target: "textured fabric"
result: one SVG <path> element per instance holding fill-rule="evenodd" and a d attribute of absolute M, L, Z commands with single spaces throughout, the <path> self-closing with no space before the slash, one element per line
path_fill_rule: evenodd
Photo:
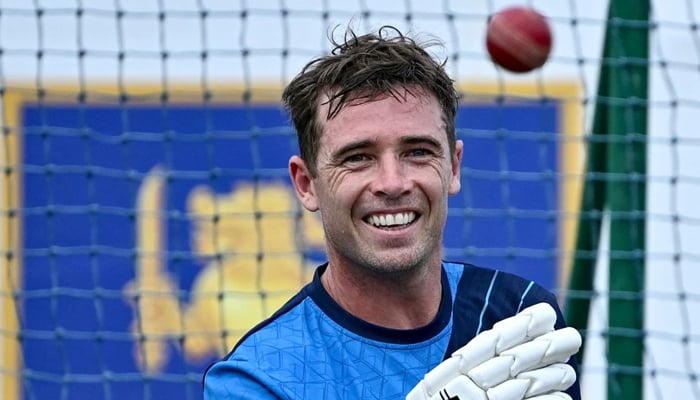
<path fill-rule="evenodd" d="M 241 399 L 383 399 L 402 399 L 423 376 L 480 332 L 489 329 L 500 320 L 514 315 L 523 308 L 544 301 L 552 305 L 558 313 L 557 329 L 565 325 L 553 294 L 536 284 L 511 274 L 465 264 L 444 262 L 442 274 L 442 301 L 437 316 L 429 325 L 413 330 L 395 330 L 372 325 L 354 317 L 338 306 L 323 288 L 320 277 L 327 265 L 318 268 L 312 281 L 275 314 L 255 327 L 237 344 L 229 355 L 209 368 L 204 377 L 204 400 Z M 568 392 L 574 400 L 580 400 L 578 381 Z"/>

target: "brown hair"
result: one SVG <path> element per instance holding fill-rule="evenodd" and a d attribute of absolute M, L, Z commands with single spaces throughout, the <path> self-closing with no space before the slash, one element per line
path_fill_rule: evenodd
<path fill-rule="evenodd" d="M 326 119 L 332 119 L 350 101 L 370 101 L 388 94 L 401 101 L 417 87 L 435 95 L 441 105 L 451 157 L 454 153 L 456 138 L 454 122 L 458 105 L 458 97 L 453 81 L 445 70 L 445 62 L 438 63 L 425 49 L 440 42 L 430 41 L 420 44 L 403 34 L 396 27 L 384 26 L 374 33 L 357 36 L 350 28 L 346 31 L 343 43 L 338 43 L 331 36 L 330 40 L 334 47 L 331 54 L 317 58 L 308 63 L 283 91 L 282 99 L 297 131 L 301 158 L 305 160 L 312 176 L 317 176 L 316 164 L 320 139 L 322 132 L 317 110 L 323 95 L 328 97 L 329 110 Z"/>

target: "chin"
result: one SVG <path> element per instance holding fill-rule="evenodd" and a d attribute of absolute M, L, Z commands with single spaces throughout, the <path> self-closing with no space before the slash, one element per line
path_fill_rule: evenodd
<path fill-rule="evenodd" d="M 405 274 L 410 274 L 421 269 L 421 266 L 428 265 L 426 261 L 418 258 L 414 255 L 410 256 L 397 258 L 396 256 L 390 257 L 383 257 L 375 262 L 368 265 L 369 269 L 377 274 L 391 276 L 399 276 Z"/>

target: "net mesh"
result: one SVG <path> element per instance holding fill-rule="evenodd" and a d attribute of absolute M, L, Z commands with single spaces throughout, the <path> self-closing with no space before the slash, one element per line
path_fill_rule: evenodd
<path fill-rule="evenodd" d="M 301 210 L 287 180 L 287 158 L 296 152 L 296 139 L 278 100 L 282 88 L 311 58 L 329 52 L 328 35 L 351 24 L 360 32 L 389 24 L 423 38 L 442 38 L 445 47 L 432 49 L 455 78 L 463 98 L 456 127 L 465 144 L 462 191 L 450 199 L 444 257 L 519 273 L 564 296 L 576 225 L 584 159 L 596 95 L 608 3 L 601 0 L 528 2 L 548 16 L 556 42 L 550 59 L 544 68 L 519 76 L 495 67 L 485 52 L 484 37 L 488 16 L 509 2 L 418 1 L 196 1 L 32 2 L 0 1 L 0 105 L 2 109 L 0 225 L 0 311 L 0 382 L 4 399 L 200 398 L 202 373 L 210 363 L 227 353 L 244 332 L 275 310 L 304 284 L 324 257 L 323 232 L 317 216 Z M 643 374 L 646 399 L 699 398 L 700 316 L 699 255 L 694 245 L 700 230 L 697 116 L 700 111 L 698 10 L 692 1 L 672 0 L 652 4 L 650 76 L 646 233 L 645 325 L 642 331 L 626 333 L 645 337 Z M 607 310 L 606 247 L 602 245 L 595 289 L 578 295 L 592 299 L 582 377 L 585 398 L 604 398 L 607 373 L 624 367 L 606 363 Z"/>

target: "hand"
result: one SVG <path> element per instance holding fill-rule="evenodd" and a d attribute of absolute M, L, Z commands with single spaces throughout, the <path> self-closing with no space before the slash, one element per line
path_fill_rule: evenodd
<path fill-rule="evenodd" d="M 427 373 L 423 379 L 406 396 L 406 400 L 520 400 L 524 399 L 541 400 L 571 400 L 569 396 L 561 391 L 571 386 L 576 380 L 576 374 L 572 367 L 565 362 L 581 347 L 581 337 L 577 330 L 569 327 L 554 331 L 557 316 L 553 308 L 547 303 L 539 303 L 495 324 L 492 329 L 482 332 L 464 346 L 453 353 L 451 357 Z"/>

